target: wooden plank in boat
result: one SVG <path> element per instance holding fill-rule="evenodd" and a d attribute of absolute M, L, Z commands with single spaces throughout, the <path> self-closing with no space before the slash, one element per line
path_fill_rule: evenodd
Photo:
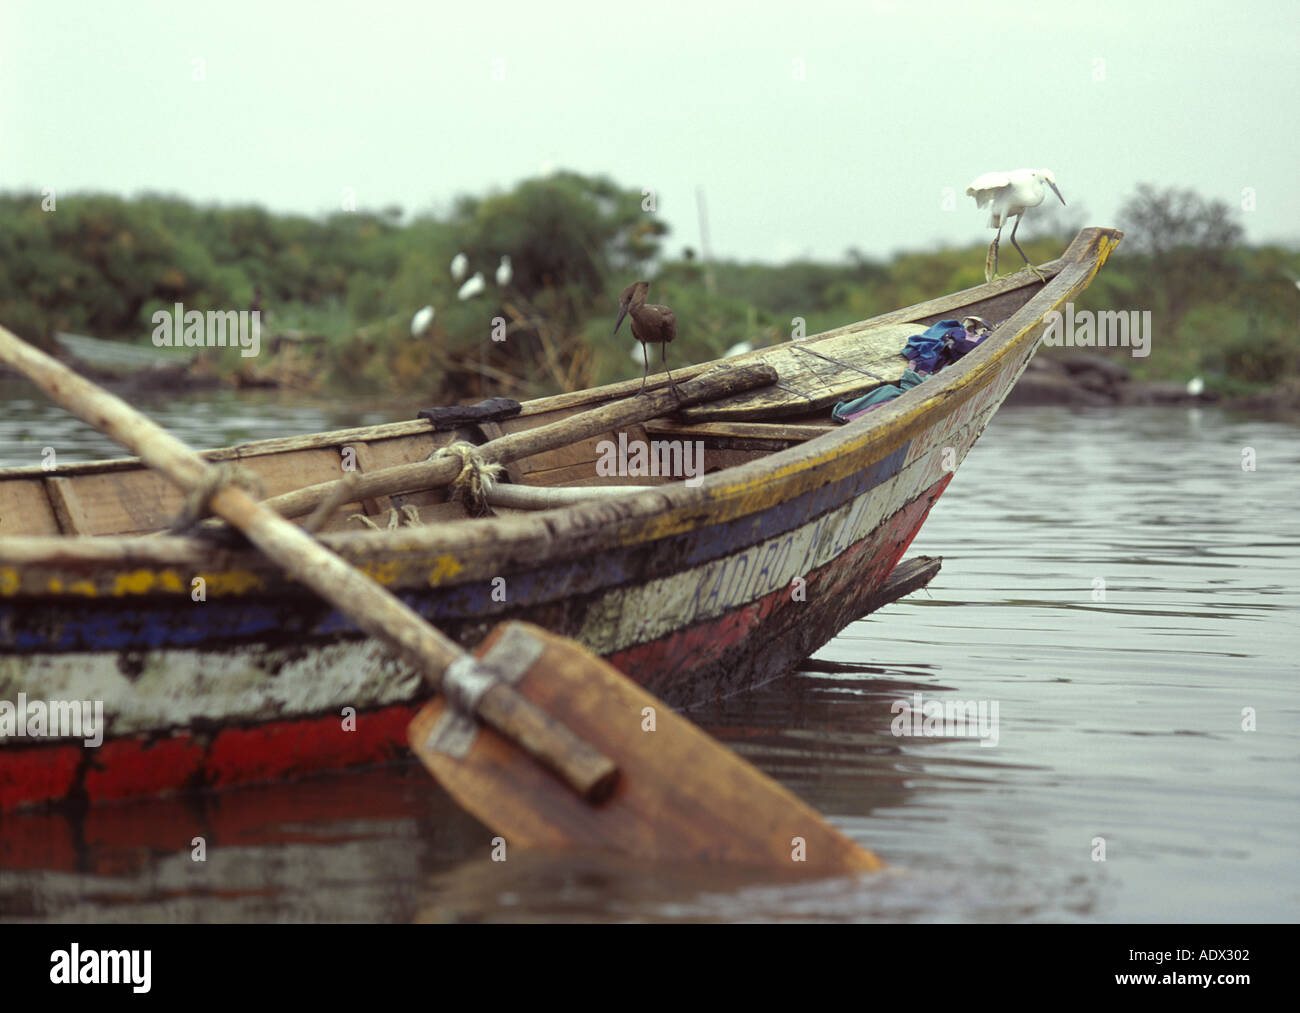
<path fill-rule="evenodd" d="M 406 437 L 378 440 L 346 440 L 337 444 L 340 455 L 346 447 L 366 447 L 366 457 L 371 463 L 362 466 L 366 472 L 425 460 L 437 449 L 456 439 L 467 439 L 470 431 L 461 429 L 435 435 Z"/>
<path fill-rule="evenodd" d="M 241 466 L 257 474 L 262 481 L 266 498 L 305 486 L 341 478 L 340 454 L 337 446 L 302 451 L 289 454 L 280 454 L 239 461 Z"/>
<path fill-rule="evenodd" d="M 662 484 L 680 480 L 669 476 L 603 476 L 596 474 L 594 461 L 582 464 L 528 473 L 526 484 L 536 486 L 573 486 L 577 487 L 633 484 L 646 486 Z"/>
<path fill-rule="evenodd" d="M 184 497 L 178 488 L 157 473 L 146 469 L 77 474 L 67 478 L 81 511 L 80 523 L 87 534 L 128 534 L 154 532 L 169 526 L 183 505 Z M 256 474 L 262 481 L 267 496 L 271 496 L 300 486 L 337 478 L 340 474 L 338 451 L 333 449 L 315 449 L 240 461 L 240 466 Z"/>
<path fill-rule="evenodd" d="M 42 478 L 0 481 L 0 537 L 10 537 L 22 535 L 56 535 L 60 533 Z"/>
<path fill-rule="evenodd" d="M 722 448 L 712 448 L 706 446 L 706 452 L 704 458 L 704 466 L 706 475 L 733 467 L 737 467 L 768 455 L 773 451 L 765 449 L 760 450 L 750 449 Z"/>
<path fill-rule="evenodd" d="M 384 466 L 379 463 L 379 452 L 363 441 L 355 441 L 345 445 L 344 450 L 350 448 L 354 453 L 357 471 L 363 474 L 379 470 Z M 361 503 L 365 514 L 372 517 L 382 514 L 387 515 L 393 506 L 392 498 L 386 495 L 381 497 L 363 499 Z M 404 461 L 395 463 L 408 463 Z"/>
<path fill-rule="evenodd" d="M 686 440 L 700 440 L 710 450 L 776 451 L 812 439 L 838 427 L 835 423 L 828 422 L 824 425 L 804 425 L 740 422 L 681 423 L 668 420 L 655 420 L 646 424 L 646 431 L 651 439 Z"/>
<path fill-rule="evenodd" d="M 768 387 L 680 411 L 676 417 L 690 421 L 754 421 L 818 409 L 900 379 L 910 363 L 900 355 L 909 338 L 926 328 L 913 322 L 861 329 L 825 340 L 788 342 L 736 357 L 735 362 L 763 361 L 777 369 L 783 386 Z"/>
<path fill-rule="evenodd" d="M 617 432 L 609 432 L 521 459 L 517 462 L 525 477 L 541 472 L 564 468 L 584 467 L 594 475 L 599 444 L 604 441 L 618 440 Z M 638 426 L 627 428 L 628 440 L 644 439 L 644 431 Z"/>
<path fill-rule="evenodd" d="M 144 470 L 77 475 L 59 480 L 67 483 L 67 493 L 63 498 L 65 502 L 76 502 L 77 508 L 75 522 L 79 533 L 92 535 L 137 533 L 157 531 L 168 526 L 181 508 L 184 498 L 180 490 L 156 472 Z"/>
<path fill-rule="evenodd" d="M 79 498 L 73 486 L 72 479 L 52 475 L 46 479 L 47 492 L 61 532 L 67 534 L 94 534 L 90 522 L 81 506 Z"/>

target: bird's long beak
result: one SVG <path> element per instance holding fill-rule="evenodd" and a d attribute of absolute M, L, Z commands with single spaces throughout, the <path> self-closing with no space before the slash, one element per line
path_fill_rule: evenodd
<path fill-rule="evenodd" d="M 625 303 L 620 304 L 620 309 L 613 331 L 615 335 L 618 331 L 620 326 L 628 311 L 628 304 Z"/>
<path fill-rule="evenodd" d="M 1066 206 L 1064 199 L 1056 185 L 1054 183 L 1049 181 L 1048 184 L 1061 202 L 1063 206 Z"/>

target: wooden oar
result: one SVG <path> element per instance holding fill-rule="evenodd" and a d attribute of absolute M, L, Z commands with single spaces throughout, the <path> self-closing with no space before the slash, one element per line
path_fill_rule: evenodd
<path fill-rule="evenodd" d="M 615 761 L 624 772 L 610 799 L 597 808 L 585 803 L 535 764 L 517 761 L 509 744 L 488 728 L 478 735 L 465 755 L 456 759 L 428 745 L 447 709 L 443 698 L 435 698 L 421 710 L 410 726 L 409 738 L 416 753 L 456 801 L 515 845 L 525 847 L 608 848 L 652 861 L 681 860 L 727 861 L 765 867 L 833 874 L 881 868 L 880 860 L 831 827 L 820 814 L 574 641 L 523 623 L 506 622 L 491 631 L 475 653 L 484 653 L 500 640 L 522 629 L 546 645 L 544 652 L 519 685 L 519 691 Z"/>
<path fill-rule="evenodd" d="M 443 721 L 444 700 L 433 700 L 410 725 L 416 751 L 458 800 L 490 827 L 521 845 L 610 846 L 646 858 L 711 858 L 832 873 L 878 868 L 879 860 L 831 827 L 818 813 L 735 755 L 726 750 L 580 645 L 521 623 L 501 623 L 475 653 L 492 653 L 493 666 L 515 667 L 517 689 L 501 681 L 479 683 L 489 669 L 466 664 L 469 656 L 380 586 L 234 485 L 222 485 L 211 494 L 210 507 L 244 533 L 254 545 L 368 632 L 393 646 L 436 687 L 456 680 L 458 699 L 491 726 L 456 741 L 455 721 Z M 213 468 L 193 451 L 125 403 L 0 328 L 0 360 L 19 370 L 55 401 L 111 437 L 188 491 L 213 482 Z M 546 773 L 534 758 L 565 777 L 567 785 Z M 618 777 L 602 750 L 618 763 Z M 517 748 L 521 740 L 533 758 Z"/>

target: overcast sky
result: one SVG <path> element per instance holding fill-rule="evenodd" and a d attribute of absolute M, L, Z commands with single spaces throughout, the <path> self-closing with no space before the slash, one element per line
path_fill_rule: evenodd
<path fill-rule="evenodd" d="M 659 211 L 672 227 L 668 250 L 700 245 L 695 188 L 706 192 L 714 255 L 772 262 L 798 256 L 838 260 L 850 245 L 870 254 L 991 239 L 964 186 L 985 170 L 1050 167 L 1067 201 L 1086 209 L 1089 224 L 1116 224 L 1118 207 L 1140 181 L 1191 188 L 1240 208 L 1244 188 L 1253 188 L 1256 209 L 1240 213 L 1249 240 L 1300 240 L 1297 121 L 1300 104 L 1300 3 L 1006 1 L 1001 3 L 657 2 L 402 3 L 146 2 L 103 3 L 3 0 L 0 4 L 0 189 L 98 190 L 125 195 L 152 188 L 196 199 L 315 214 L 338 208 L 348 187 L 361 207 L 445 211 L 459 193 L 482 194 L 559 166 L 655 190 Z"/>

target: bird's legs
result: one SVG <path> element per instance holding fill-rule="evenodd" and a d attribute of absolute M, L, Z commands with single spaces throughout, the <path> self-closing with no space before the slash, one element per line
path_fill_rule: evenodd
<path fill-rule="evenodd" d="M 998 249 L 1000 238 L 1001 225 L 999 225 L 994 239 L 990 246 L 986 257 L 985 272 L 986 282 L 990 282 L 996 277 L 998 260 Z"/>
<path fill-rule="evenodd" d="M 1016 232 L 1020 220 L 1022 219 L 1023 215 L 1018 216 L 1012 230 L 1010 238 L 1011 243 L 1020 254 L 1025 261 L 1027 268 L 1037 275 L 1037 276 L 1045 285 L 1048 279 L 1044 273 L 1031 263 L 1016 241 Z"/>
<path fill-rule="evenodd" d="M 670 386 L 676 398 L 680 399 L 680 395 L 671 376 L 671 372 L 667 366 L 666 359 L 666 355 L 667 341 L 661 344 L 661 354 L 664 367 L 668 377 Z"/>
<path fill-rule="evenodd" d="M 643 363 L 643 379 L 641 387 L 638 391 L 636 396 L 639 396 L 645 392 L 646 384 L 646 379 L 648 375 L 648 351 L 645 344 L 641 343 Z"/>

